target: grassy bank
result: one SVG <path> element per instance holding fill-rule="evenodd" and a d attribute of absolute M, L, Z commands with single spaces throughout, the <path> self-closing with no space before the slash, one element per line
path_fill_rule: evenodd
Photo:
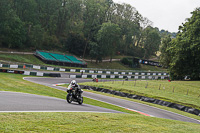
<path fill-rule="evenodd" d="M 144 81 L 138 80 L 136 81 L 124 81 L 126 82 L 120 81 L 103 82 L 95 83 L 90 82 L 86 83 L 82 83 L 80 84 L 86 85 L 100 87 L 109 89 L 114 90 L 116 90 L 128 93 L 145 96 L 153 98 L 159 99 L 170 102 L 177 103 L 187 106 L 194 107 L 192 108 L 200 109 L 200 99 L 199 94 L 200 96 L 200 90 L 199 85 L 200 87 L 200 81 L 172 81 L 172 82 L 157 80 L 159 81 L 153 80 L 155 81 L 148 80 L 150 81 Z"/>
<path fill-rule="evenodd" d="M 20 54 L 16 54 L 0 53 L 0 60 L 2 60 L 14 62 L 25 63 L 30 64 L 45 65 L 47 65 L 33 55 Z"/>
<path fill-rule="evenodd" d="M 155 118 L 147 117 L 139 115 L 121 114 L 110 114 L 88 113 L 0 113 L 0 132 L 5 132 L 9 133 L 14 132 L 77 132 L 94 133 L 127 132 L 138 132 L 147 133 L 151 132 L 158 133 L 199 133 L 200 129 L 199 124 L 187 123 L 183 122 L 164 119 Z"/>
<path fill-rule="evenodd" d="M 111 62 L 104 62 L 100 63 L 90 62 L 91 61 L 87 62 L 88 66 L 88 68 L 92 68 L 107 69 L 112 69 L 129 70 L 134 70 L 153 71 L 166 71 L 166 69 L 163 69 L 158 67 L 145 65 L 141 65 L 141 67 L 139 68 L 131 68 L 122 64 L 123 63 L 118 62 L 114 62 L 110 63 Z M 6 61 L 9 62 L 9 61 L 14 62 L 24 63 L 31 64 L 39 65 L 44 66 L 50 66 L 66 68 L 71 68 L 69 67 L 62 66 L 58 66 L 47 64 L 46 64 L 37 58 L 33 55 L 19 54 L 12 54 L 4 53 L 0 53 L 0 60 Z"/>
<path fill-rule="evenodd" d="M 140 67 L 138 68 L 132 68 L 128 66 L 123 65 L 121 62 L 111 62 L 113 63 L 107 62 L 98 63 L 92 62 L 86 62 L 88 63 L 88 67 L 90 68 L 94 68 L 109 69 L 115 69 L 126 70 L 130 70 L 145 71 L 165 71 L 167 70 L 159 67 L 158 67 L 147 65 L 140 64 Z"/>

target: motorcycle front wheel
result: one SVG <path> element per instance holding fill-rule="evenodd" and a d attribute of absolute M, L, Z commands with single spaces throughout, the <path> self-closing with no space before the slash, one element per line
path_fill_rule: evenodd
<path fill-rule="evenodd" d="M 79 104 L 81 105 L 83 102 L 83 98 L 82 95 L 78 101 Z"/>
<path fill-rule="evenodd" d="M 66 97 L 67 102 L 70 103 L 72 102 L 72 95 L 71 95 L 68 93 Z"/>

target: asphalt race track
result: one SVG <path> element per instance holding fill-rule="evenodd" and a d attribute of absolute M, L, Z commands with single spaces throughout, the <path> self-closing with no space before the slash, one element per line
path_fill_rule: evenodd
<path fill-rule="evenodd" d="M 76 104 L 78 103 L 67 104 L 66 100 L 55 98 L 30 94 L 17 93 L 11 92 L 0 92 L 0 112 L 4 112 L 31 111 L 39 111 L 46 112 L 44 111 L 59 112 L 101 112 L 120 113 L 120 112 L 102 108 L 85 104 L 81 105 Z M 188 122 L 196 123 L 200 124 L 200 121 L 199 121 L 195 119 L 184 116 L 171 112 L 150 106 L 143 104 L 121 99 L 115 98 L 84 91 L 83 96 L 89 98 L 94 99 L 108 103 L 122 107 L 126 109 L 134 111 L 145 115 L 150 116 L 161 118 L 176 120 Z M 66 91 L 66 88 L 57 86 L 54 85 L 56 84 L 65 83 L 69 83 L 73 79 L 65 78 L 52 78 L 32 77 L 27 77 L 23 79 L 26 80 L 36 83 L 44 85 L 61 90 Z M 76 79 L 77 83 L 91 81 L 91 79 Z"/>
<path fill-rule="evenodd" d="M 0 91 L 0 112 L 97 112 L 116 113 L 121 113 L 121 112 L 103 108 L 86 104 L 80 105 L 76 103 L 68 104 L 66 100 L 62 99 L 44 96 L 42 96 L 31 94 L 22 93 L 14 92 L 10 92 Z"/>

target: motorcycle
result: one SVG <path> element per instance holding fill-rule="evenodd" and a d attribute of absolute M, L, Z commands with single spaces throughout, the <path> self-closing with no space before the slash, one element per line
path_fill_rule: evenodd
<path fill-rule="evenodd" d="M 67 91 L 68 93 L 66 97 L 67 102 L 70 103 L 73 101 L 73 102 L 77 102 L 81 105 L 83 103 L 83 99 L 82 95 L 83 91 L 82 90 L 77 88 L 78 87 L 72 87 L 68 90 Z"/>

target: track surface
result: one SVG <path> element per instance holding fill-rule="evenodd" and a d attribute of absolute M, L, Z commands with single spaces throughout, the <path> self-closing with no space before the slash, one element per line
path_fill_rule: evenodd
<path fill-rule="evenodd" d="M 21 93 L 15 92 L 8 92 L 0 91 L 0 112 L 35 112 L 33 111 L 39 112 L 37 111 L 48 112 L 98 112 L 117 113 L 121 113 L 118 111 L 116 111 L 99 107 L 85 104 L 81 105 L 75 104 L 77 103 L 72 104 L 68 104 L 65 100 L 57 98 L 49 97 L 45 96 L 41 96 L 32 94 Z"/>
<path fill-rule="evenodd" d="M 196 123 L 200 124 L 200 121 L 184 116 L 168 111 L 157 108 L 143 104 L 130 101 L 126 100 L 124 100 L 107 96 L 97 94 L 89 92 L 84 91 L 83 96 L 86 97 L 109 103 L 119 106 L 124 107 L 124 108 L 140 112 L 156 117 L 161 118 L 176 120 L 188 122 Z M 53 86 L 53 84 L 66 83 L 70 83 L 71 79 L 67 78 L 46 78 L 28 77 L 24 78 L 24 79 L 29 81 L 44 85 L 61 90 L 66 91 L 66 88 L 63 87 Z M 92 80 L 90 79 L 76 79 L 76 80 L 78 83 L 83 82 L 88 82 Z"/>

